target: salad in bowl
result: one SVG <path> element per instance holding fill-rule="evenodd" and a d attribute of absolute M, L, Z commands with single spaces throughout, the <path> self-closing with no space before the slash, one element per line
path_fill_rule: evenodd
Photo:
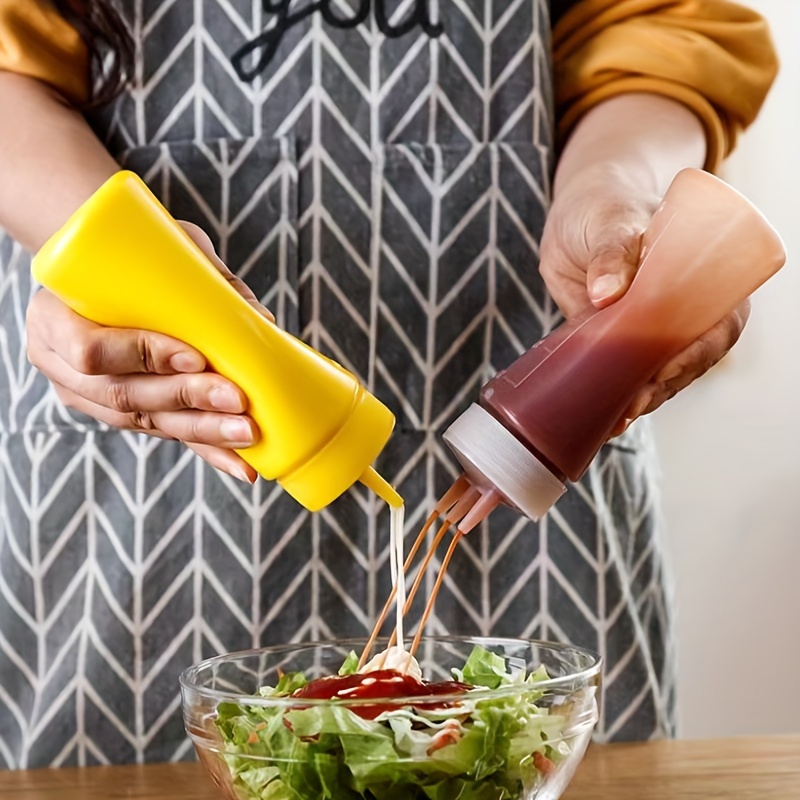
<path fill-rule="evenodd" d="M 519 639 L 432 636 L 423 638 L 415 659 L 399 648 L 384 650 L 359 669 L 359 655 L 367 644 L 364 640 L 286 645 L 214 657 L 187 670 L 181 677 L 184 722 L 198 754 L 226 800 L 517 800 L 552 800 L 560 796 L 584 754 L 598 718 L 601 664 L 597 655 L 577 647 Z"/>

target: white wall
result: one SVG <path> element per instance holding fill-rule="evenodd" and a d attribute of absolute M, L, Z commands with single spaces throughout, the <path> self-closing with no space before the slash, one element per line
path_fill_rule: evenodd
<path fill-rule="evenodd" d="M 782 61 L 782 72 L 760 117 L 728 164 L 724 176 L 760 207 L 783 236 L 790 256 L 786 267 L 755 295 L 750 323 L 738 345 L 718 367 L 654 415 L 664 474 L 663 498 L 678 590 L 679 694 L 680 736 L 694 737 L 800 731 L 800 269 L 800 2 L 796 0 L 745 0 L 769 18 Z"/>

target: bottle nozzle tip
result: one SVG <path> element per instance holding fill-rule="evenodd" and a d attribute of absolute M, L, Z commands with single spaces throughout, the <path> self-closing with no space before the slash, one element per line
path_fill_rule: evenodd
<path fill-rule="evenodd" d="M 457 528 L 461 533 L 465 534 L 469 532 L 488 516 L 496 507 L 502 503 L 503 499 L 502 495 L 496 489 L 489 489 L 486 491 L 482 492 L 480 497 L 472 506 L 458 525 Z"/>
<path fill-rule="evenodd" d="M 361 476 L 359 480 L 363 484 L 391 506 L 397 508 L 404 506 L 404 501 L 402 497 L 371 465 Z"/>

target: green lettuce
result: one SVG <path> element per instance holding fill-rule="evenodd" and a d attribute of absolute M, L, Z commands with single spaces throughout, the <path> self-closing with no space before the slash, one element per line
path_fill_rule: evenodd
<path fill-rule="evenodd" d="M 536 705 L 542 694 L 535 685 L 549 677 L 543 667 L 527 675 L 523 666 L 507 669 L 505 659 L 476 645 L 461 670 L 452 670 L 455 678 L 478 689 L 461 696 L 458 704 L 447 708 L 395 707 L 370 720 L 358 716 L 344 703 L 312 704 L 302 707 L 219 704 L 215 722 L 224 743 L 224 755 L 239 797 L 249 800 L 515 800 L 541 783 L 543 765 L 558 764 L 570 751 L 563 739 L 564 718 Z M 261 688 L 261 697 L 286 697 L 309 682 L 302 673 L 284 673 L 275 687 Z M 353 674 L 358 668 L 358 657 L 350 652 L 338 674 Z M 506 686 L 516 689 L 490 698 L 480 697 L 481 689 L 501 689 Z"/>

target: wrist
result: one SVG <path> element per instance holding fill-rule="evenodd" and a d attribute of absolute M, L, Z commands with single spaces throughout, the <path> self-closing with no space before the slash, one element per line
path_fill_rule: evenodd
<path fill-rule="evenodd" d="M 654 210 L 663 195 L 662 181 L 652 165 L 644 160 L 625 159 L 613 160 L 608 159 L 587 165 L 580 170 L 575 170 L 561 176 L 556 183 L 554 193 L 554 203 L 561 205 L 574 203 L 589 196 L 608 199 L 612 203 L 616 197 L 619 202 L 624 201 L 626 205 L 634 201 L 648 205 Z"/>
<path fill-rule="evenodd" d="M 703 167 L 706 151 L 705 133 L 701 122 L 689 109 L 674 100 L 656 95 L 631 94 L 617 96 L 600 104 L 587 113 L 576 127 L 561 155 L 554 180 L 554 196 L 579 190 L 583 186 L 606 182 L 625 190 L 662 197 L 676 173 L 686 167 Z"/>
<path fill-rule="evenodd" d="M 0 71 L 0 151 L 0 226 L 32 252 L 36 252 L 44 243 L 93 192 L 119 168 L 81 114 L 68 105 L 53 89 L 30 77 Z"/>

